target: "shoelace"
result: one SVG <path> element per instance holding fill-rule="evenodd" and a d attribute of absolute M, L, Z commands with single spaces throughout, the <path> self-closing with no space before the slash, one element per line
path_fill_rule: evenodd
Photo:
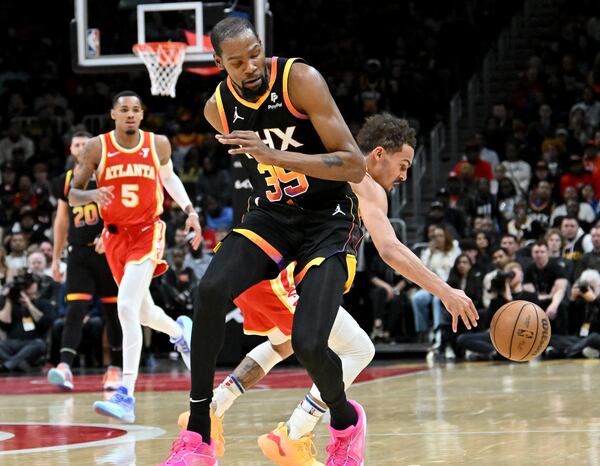
<path fill-rule="evenodd" d="M 127 403 L 128 401 L 127 399 L 128 397 L 124 395 L 119 392 L 115 392 L 117 393 L 114 393 L 110 400 L 111 402 L 116 403 L 121 403 L 119 402 Z"/>
<path fill-rule="evenodd" d="M 347 445 L 349 442 L 349 437 L 345 438 L 337 438 L 327 446 L 327 451 L 329 455 L 333 455 L 333 466 L 344 466 L 345 462 L 347 449 Z"/>
<path fill-rule="evenodd" d="M 181 336 L 178 340 L 174 342 L 175 348 L 181 352 L 187 353 L 191 351 L 190 350 L 183 336 Z"/>
<path fill-rule="evenodd" d="M 295 443 L 296 447 L 296 451 L 303 461 L 309 462 L 314 459 L 317 455 L 317 451 L 312 439 L 314 434 L 309 435 L 300 439 Z"/>
<path fill-rule="evenodd" d="M 184 444 L 181 440 L 177 439 L 177 440 L 173 441 L 169 455 L 169 456 L 166 461 L 167 465 L 170 461 L 178 459 L 179 450 L 184 446 Z"/>

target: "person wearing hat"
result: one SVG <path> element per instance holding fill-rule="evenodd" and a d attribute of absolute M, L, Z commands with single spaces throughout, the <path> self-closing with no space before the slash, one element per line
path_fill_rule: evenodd
<path fill-rule="evenodd" d="M 559 192 L 557 178 L 551 173 L 548 163 L 544 160 L 538 160 L 533 167 L 533 171 L 530 184 L 530 188 L 537 186 L 539 181 L 546 181 L 552 185 L 553 189 L 553 196 L 557 201 Z"/>
<path fill-rule="evenodd" d="M 493 173 L 492 166 L 487 162 L 480 159 L 480 146 L 475 142 L 470 142 L 465 145 L 465 159 L 456 163 L 452 170 L 457 173 L 461 173 L 463 165 L 471 165 L 474 170 L 474 178 L 485 178 L 489 181 L 491 181 L 493 177 Z"/>
<path fill-rule="evenodd" d="M 568 172 L 561 176 L 560 181 L 560 194 L 561 198 L 564 198 L 564 194 L 567 187 L 572 186 L 577 190 L 584 184 L 593 184 L 592 174 L 584 170 L 582 157 L 576 154 L 572 154 L 569 158 Z"/>
<path fill-rule="evenodd" d="M 445 213 L 446 209 L 444 202 L 439 200 L 435 200 L 431 202 L 429 210 L 426 217 L 423 238 L 424 241 L 429 241 L 428 235 L 429 227 L 432 225 L 436 225 L 444 227 L 451 233 L 454 238 L 459 237 L 455 228 L 451 223 L 449 223 L 445 217 Z"/>
<path fill-rule="evenodd" d="M 510 139 L 505 145 L 505 159 L 501 164 L 506 167 L 506 174 L 514 183 L 519 194 L 524 195 L 528 191 L 531 178 L 531 168 L 529 164 L 520 158 L 516 142 Z"/>

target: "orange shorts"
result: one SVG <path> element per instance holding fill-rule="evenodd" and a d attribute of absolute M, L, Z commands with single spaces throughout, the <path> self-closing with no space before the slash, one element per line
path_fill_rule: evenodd
<path fill-rule="evenodd" d="M 161 275 L 168 269 L 168 265 L 162 258 L 164 253 L 166 224 L 160 220 L 155 220 L 147 223 L 129 226 L 116 226 L 116 232 L 114 227 L 105 227 L 102 234 L 106 257 L 113 276 L 118 285 L 120 285 L 126 265 L 130 263 L 141 263 L 148 259 L 152 260 L 156 265 L 154 272 L 155 277 Z"/>
<path fill-rule="evenodd" d="M 293 274 L 295 263 L 291 263 L 275 279 L 262 281 L 251 287 L 234 299 L 235 306 L 239 307 L 244 317 L 243 329 L 246 334 L 268 335 L 278 330 L 288 339 L 291 335 L 294 315 L 298 299 Z"/>

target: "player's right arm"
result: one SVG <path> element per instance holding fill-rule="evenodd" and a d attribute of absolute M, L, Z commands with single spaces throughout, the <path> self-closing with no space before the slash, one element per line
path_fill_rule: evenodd
<path fill-rule="evenodd" d="M 204 115 L 206 119 L 217 132 L 224 135 L 224 129 L 221 120 L 217 105 L 215 93 L 210 98 L 206 103 L 204 109 Z"/>
<path fill-rule="evenodd" d="M 102 152 L 101 139 L 97 136 L 88 141 L 82 150 L 79 156 L 79 162 L 71 183 L 71 188 L 68 195 L 69 204 L 72 206 L 85 205 L 91 202 L 95 202 L 101 207 L 107 206 L 114 198 L 113 187 L 103 187 L 92 190 L 85 189 L 92 175 L 97 168 L 101 160 Z"/>
<path fill-rule="evenodd" d="M 54 241 L 51 270 L 53 279 L 58 282 L 62 281 L 62 274 L 60 271 L 60 260 L 67 237 L 69 224 L 69 208 L 66 202 L 59 198 L 57 207 L 57 211 L 54 222 L 53 229 L 53 237 Z"/>
<path fill-rule="evenodd" d="M 440 298 L 445 307 L 452 316 L 452 328 L 456 333 L 458 324 L 458 318 L 461 317 L 468 330 L 472 325 L 477 327 L 478 313 L 470 298 L 461 290 L 452 288 L 438 276 L 426 267 L 420 259 L 407 247 L 399 241 L 387 217 L 387 197 L 384 189 L 369 177 L 365 177 L 363 181 L 357 184 L 351 183 L 352 189 L 358 197 L 360 202 L 360 214 L 379 254 L 384 261 L 397 272 L 427 291 Z"/>

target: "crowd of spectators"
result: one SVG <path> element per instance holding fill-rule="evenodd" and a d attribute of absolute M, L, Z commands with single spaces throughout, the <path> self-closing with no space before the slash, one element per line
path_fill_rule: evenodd
<path fill-rule="evenodd" d="M 600 67 L 600 18 L 588 3 L 566 6 L 554 34 L 544 38 L 520 75 L 518 83 L 506 100 L 494 103 L 482 129 L 464 146 L 464 155 L 447 175 L 446 185 L 438 191 L 428 213 L 421 243 L 415 249 L 427 266 L 450 284 L 463 289 L 473 300 L 483 318 L 477 331 L 455 337 L 449 331 L 447 316 L 439 300 L 422 289 L 405 288 L 411 303 L 399 312 L 413 312 L 415 333 L 408 338 L 432 342 L 431 358 L 498 358 L 486 330 L 495 311 L 509 300 L 524 299 L 539 304 L 551 320 L 553 337 L 544 357 L 582 356 L 599 357 L 597 313 L 600 309 Z M 376 335 L 407 337 L 384 325 L 384 333 L 377 329 Z M 373 286 L 381 286 L 374 279 Z"/>
<path fill-rule="evenodd" d="M 174 165 L 201 214 L 205 235 L 202 250 L 192 251 L 182 229 L 184 218 L 169 198 L 164 204 L 170 271 L 151 285 L 155 301 L 175 316 L 191 310 L 191 289 L 206 271 L 213 248 L 234 224 L 229 157 L 215 141 L 199 110 L 221 78 L 182 74 L 175 100 L 150 97 L 147 73 L 96 75 L 75 75 L 71 70 L 66 24 L 45 22 L 48 5 L 41 5 L 26 16 L 18 14 L 22 7 L 14 3 L 2 5 L 0 37 L 4 45 L 0 58 L 0 280 L 0 370 L 19 371 L 46 359 L 55 360 L 64 314 L 64 284 L 52 280 L 52 223 L 56 202 L 54 180 L 74 162 L 68 151 L 72 135 L 81 129 L 98 133 L 112 129 L 108 116 L 111 94 L 129 87 L 142 95 L 147 110 L 143 128 L 170 136 Z M 454 286 L 467 290 L 483 315 L 509 294 L 523 293 L 517 285 L 490 291 L 480 284 L 494 281 L 490 273 L 520 270 L 536 287 L 540 299 L 566 336 L 577 324 L 563 317 L 579 277 L 585 269 L 599 268 L 600 240 L 592 227 L 598 219 L 600 120 L 598 89 L 592 78 L 600 36 L 597 17 L 564 16 L 559 34 L 546 40 L 529 63 L 511 100 L 494 105 L 481 130 L 465 148 L 465 160 L 458 162 L 430 209 L 423 237 L 426 242 L 415 248 L 427 265 Z M 475 0 L 442 4 L 430 1 L 401 4 L 396 2 L 356 3 L 294 0 L 274 3 L 275 54 L 302 56 L 322 72 L 352 130 L 358 129 L 365 116 L 385 110 L 407 118 L 424 133 L 441 117 L 449 99 L 468 78 L 504 25 L 520 5 L 521 1 Z M 364 245 L 355 287 L 345 301 L 348 308 L 375 340 L 387 342 L 409 341 L 432 342 L 438 354 L 464 354 L 459 339 L 449 334 L 442 304 L 387 268 L 367 239 Z M 102 314 L 94 306 L 85 320 L 85 364 L 102 365 Z M 532 244 L 547 235 L 547 256 L 559 269 L 531 255 Z M 545 268 L 557 275 L 560 293 L 547 283 Z M 55 6 L 66 19 L 73 16 L 72 5 Z M 296 24 L 299 17 L 311 24 L 312 34 Z M 167 350 L 159 341 L 145 349 L 149 352 Z M 333 23 L 318 20 L 325 17 L 337 18 Z"/>

